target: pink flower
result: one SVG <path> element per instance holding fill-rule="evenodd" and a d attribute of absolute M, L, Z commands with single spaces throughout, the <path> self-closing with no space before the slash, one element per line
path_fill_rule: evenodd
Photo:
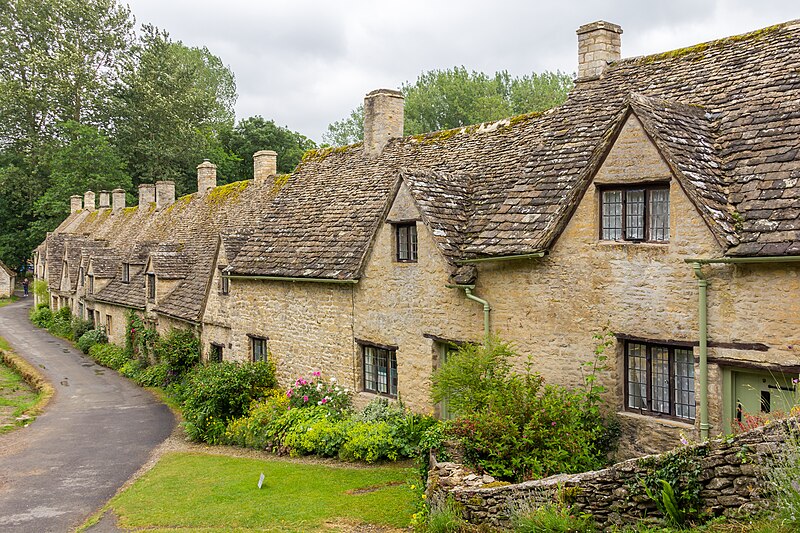
<path fill-rule="evenodd" d="M 304 395 L 303 397 L 303 401 L 306 402 L 308 402 L 308 398 L 309 399 L 307 395 Z"/>
<path fill-rule="evenodd" d="M 552 426 L 556 426 L 556 422 L 554 420 L 551 424 Z"/>
<path fill-rule="evenodd" d="M 286 394 L 287 398 L 291 398 L 293 391 L 293 389 L 289 389 Z"/>
<path fill-rule="evenodd" d="M 312 373 L 312 376 L 316 377 L 320 377 L 321 375 L 322 374 L 318 371 L 316 371 Z"/>
<path fill-rule="evenodd" d="M 326 404 L 328 402 L 328 398 L 327 397 L 323 397 L 325 398 L 322 398 L 321 402 L 322 404 Z"/>

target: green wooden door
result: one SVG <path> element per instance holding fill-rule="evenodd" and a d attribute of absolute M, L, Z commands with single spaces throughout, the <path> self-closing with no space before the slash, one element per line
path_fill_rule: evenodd
<path fill-rule="evenodd" d="M 797 376 L 782 374 L 775 374 L 733 371 L 734 411 L 733 421 L 738 422 L 746 422 L 747 416 L 756 417 L 788 415 L 791 409 L 795 404 L 795 394 L 796 384 L 791 380 Z"/>

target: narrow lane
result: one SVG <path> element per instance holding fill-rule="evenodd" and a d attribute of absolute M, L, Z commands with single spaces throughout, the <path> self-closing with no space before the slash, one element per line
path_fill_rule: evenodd
<path fill-rule="evenodd" d="M 0 531 L 27 532 L 66 532 L 76 527 L 107 501 L 124 482 L 144 464 L 150 452 L 170 434 L 174 424 L 172 412 L 146 391 L 123 378 L 113 371 L 97 365 L 68 342 L 54 337 L 32 325 L 27 318 L 32 301 L 30 297 L 0 309 L 0 335 L 9 341 L 16 353 L 41 370 L 54 386 L 56 393 L 45 411 L 28 427 L 0 436 Z"/>

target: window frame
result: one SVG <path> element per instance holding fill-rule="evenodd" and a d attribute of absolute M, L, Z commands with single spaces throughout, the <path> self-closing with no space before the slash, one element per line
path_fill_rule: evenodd
<path fill-rule="evenodd" d="M 399 376 L 397 358 L 397 347 L 364 342 L 360 342 L 361 352 L 361 383 L 363 391 L 372 394 L 384 397 L 395 399 L 399 397 Z M 374 381 L 368 381 L 367 374 L 367 354 L 368 350 L 375 350 L 375 377 Z M 385 381 L 386 392 L 381 391 L 380 372 L 380 368 L 385 368 L 386 383 Z M 381 352 L 385 353 L 386 366 L 382 367 L 379 365 Z"/>
<path fill-rule="evenodd" d="M 111 335 L 112 331 L 113 321 L 113 316 L 110 314 L 106 314 L 106 333 L 107 335 Z"/>
<path fill-rule="evenodd" d="M 156 301 L 156 278 L 155 273 L 147 273 L 147 296 L 149 301 Z"/>
<path fill-rule="evenodd" d="M 395 261 L 399 263 L 417 263 L 419 254 L 418 251 L 418 234 L 416 224 L 417 220 L 410 220 L 406 221 L 392 222 L 394 235 Z M 405 238 L 406 245 L 401 247 L 401 233 L 407 230 L 407 234 Z M 403 251 L 407 257 L 400 257 Z"/>
<path fill-rule="evenodd" d="M 250 358 L 252 362 L 257 362 L 262 361 L 266 362 L 268 360 L 269 338 L 267 337 L 252 335 L 247 334 L 250 339 Z M 256 343 L 263 343 L 263 359 L 256 359 Z"/>
<path fill-rule="evenodd" d="M 669 212 L 670 204 L 670 182 L 656 182 L 652 183 L 627 185 L 607 185 L 599 186 L 599 229 L 598 236 L 600 241 L 613 242 L 648 243 L 665 244 L 670 242 Z M 652 240 L 650 233 L 650 202 L 651 194 L 655 191 L 667 191 L 667 235 L 665 239 L 659 240 Z M 605 209 L 604 194 L 610 192 L 622 192 L 622 197 L 621 206 L 622 206 L 620 231 L 622 236 L 618 239 L 609 239 L 604 237 L 604 219 Z M 627 238 L 627 194 L 632 191 L 643 191 L 644 195 L 642 219 L 643 223 L 643 238 Z"/>
<path fill-rule="evenodd" d="M 224 345 L 219 343 L 211 342 L 210 344 L 208 360 L 213 363 L 218 363 L 224 361 Z M 214 355 L 216 351 L 217 356 Z"/>
<path fill-rule="evenodd" d="M 130 264 L 128 263 L 123 263 L 122 266 L 122 282 L 125 283 L 130 283 Z"/>
<path fill-rule="evenodd" d="M 697 416 L 696 375 L 694 371 L 695 358 L 692 347 L 682 344 L 673 344 L 625 339 L 623 343 L 624 389 L 624 410 L 642 415 L 668 419 L 694 425 Z M 669 413 L 654 409 L 653 362 L 653 348 L 666 349 L 668 356 L 668 399 Z M 643 398 L 645 407 L 639 408 L 631 406 L 631 398 L 630 391 L 631 385 L 640 386 L 640 382 L 631 382 L 629 358 L 631 345 L 639 345 L 644 347 L 645 353 L 645 394 Z M 693 403 L 678 403 L 676 386 L 678 378 L 677 365 L 675 354 L 676 350 L 689 351 L 692 370 L 690 392 Z M 690 417 L 677 415 L 677 405 L 685 406 L 695 415 Z"/>
<path fill-rule="evenodd" d="M 87 276 L 89 281 L 88 286 L 88 293 L 90 294 L 94 294 L 94 275 L 91 274 Z"/>
<path fill-rule="evenodd" d="M 221 274 L 220 275 L 220 295 L 230 295 L 230 278 L 229 278 Z"/>

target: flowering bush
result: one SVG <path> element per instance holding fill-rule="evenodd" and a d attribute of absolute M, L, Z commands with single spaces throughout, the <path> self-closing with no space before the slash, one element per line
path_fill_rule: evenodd
<path fill-rule="evenodd" d="M 352 392 L 338 385 L 335 378 L 325 381 L 322 377 L 320 372 L 314 371 L 310 379 L 306 379 L 301 376 L 296 381 L 293 387 L 287 390 L 286 396 L 289 400 L 289 408 L 297 408 L 318 406 L 326 408 L 331 415 L 341 417 L 349 411 L 352 405 Z"/>

